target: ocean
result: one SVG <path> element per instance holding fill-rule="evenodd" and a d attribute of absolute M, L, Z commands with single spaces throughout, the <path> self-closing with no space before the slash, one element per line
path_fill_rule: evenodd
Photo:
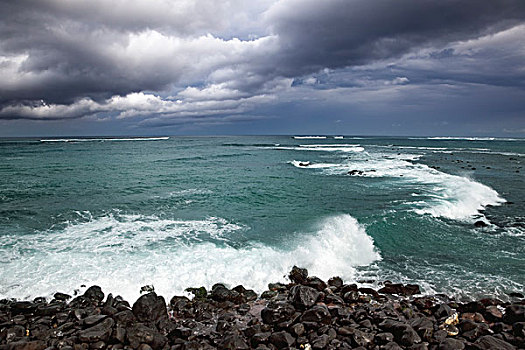
<path fill-rule="evenodd" d="M 188 288 L 223 282 L 232 287 L 240 283 L 261 293 L 269 282 L 286 281 L 286 275 L 293 265 L 307 268 L 311 274 L 326 279 L 333 276 L 373 287 L 386 280 L 419 284 L 424 293 L 448 293 L 462 300 L 492 295 L 506 300 L 509 292 L 524 292 L 525 272 L 525 139 L 497 138 L 430 138 L 246 136 L 186 137 L 99 139 L 0 139 L 0 298 L 28 299 L 60 291 L 72 294 L 94 284 L 134 302 L 142 285 L 153 285 L 157 293 L 169 298 Z"/>

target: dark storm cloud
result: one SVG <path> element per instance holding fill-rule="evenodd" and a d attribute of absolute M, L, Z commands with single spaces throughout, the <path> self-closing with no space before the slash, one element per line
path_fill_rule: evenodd
<path fill-rule="evenodd" d="M 195 1 L 125 0 L 103 1 L 20 0 L 0 2 L 0 119 L 64 119 L 93 116 L 122 119 L 150 117 L 158 125 L 171 125 L 208 115 L 214 123 L 219 116 L 247 115 L 258 106 L 279 101 L 294 103 L 304 98 L 326 99 L 332 90 L 351 87 L 358 99 L 362 88 L 366 95 L 372 90 L 378 96 L 388 96 L 395 87 L 410 84 L 413 88 L 430 84 L 481 84 L 523 87 L 525 79 L 524 66 L 525 0 L 465 0 L 461 1 L 399 0 L 338 0 L 318 1 L 308 0 L 262 1 L 252 4 L 240 0 L 224 1 L 202 0 Z M 316 95 L 318 90 L 326 90 L 326 94 Z"/>
<path fill-rule="evenodd" d="M 303 0 L 282 1 L 269 11 L 268 18 L 280 40 L 281 51 L 276 62 L 276 70 L 286 76 L 294 76 L 306 74 L 326 67 L 333 68 L 367 64 L 374 61 L 395 58 L 421 47 L 440 47 L 456 41 L 475 38 L 508 28 L 525 20 L 525 2 L 518 0 L 493 1 L 489 0 L 445 0 L 441 1 L 387 0 L 370 1 L 366 0 L 302 1 Z"/>

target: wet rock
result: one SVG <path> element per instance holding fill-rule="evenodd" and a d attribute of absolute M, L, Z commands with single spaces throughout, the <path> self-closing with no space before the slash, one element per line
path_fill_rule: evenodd
<path fill-rule="evenodd" d="M 252 347 L 258 347 L 256 346 L 260 344 L 264 344 L 268 343 L 269 339 L 272 334 L 273 333 L 267 332 L 263 332 L 259 333 L 255 333 L 252 337 L 251 335 L 251 340 L 250 340 Z"/>
<path fill-rule="evenodd" d="M 325 334 L 322 335 L 313 339 L 313 340 L 311 345 L 313 349 L 325 349 L 327 346 L 329 342 L 329 336 Z"/>
<path fill-rule="evenodd" d="M 486 307 L 485 314 L 484 314 L 486 319 L 492 322 L 497 322 L 502 320 L 503 318 L 503 313 L 499 310 L 497 306 L 491 305 Z"/>
<path fill-rule="evenodd" d="M 447 338 L 442 341 L 439 345 L 439 350 L 461 350 L 465 348 L 465 344 L 459 340 L 451 338 Z"/>
<path fill-rule="evenodd" d="M 101 289 L 101 287 L 95 285 L 88 288 L 83 295 L 84 297 L 93 301 L 100 302 L 104 299 L 104 294 Z"/>
<path fill-rule="evenodd" d="M 398 344 L 394 342 L 390 342 L 381 347 L 382 350 L 403 350 L 403 348 L 398 345 Z M 364 347 L 360 347 L 363 349 L 364 349 Z"/>
<path fill-rule="evenodd" d="M 294 315 L 295 309 L 293 305 L 289 303 L 285 302 L 270 302 L 261 312 L 261 316 L 264 323 L 269 324 L 274 324 L 282 322 L 288 319 Z"/>
<path fill-rule="evenodd" d="M 293 267 L 289 275 L 289 279 L 293 282 L 299 284 L 303 284 L 307 282 L 308 275 L 308 271 L 306 269 L 297 267 L 298 266 L 293 266 Z"/>
<path fill-rule="evenodd" d="M 250 349 L 249 345 L 246 342 L 243 337 L 237 334 L 231 334 L 226 336 L 222 339 L 218 345 L 218 349 L 226 349 L 230 350 L 237 349 L 239 350 Z"/>
<path fill-rule="evenodd" d="M 210 299 L 220 302 L 224 302 L 228 301 L 236 304 L 241 304 L 244 300 L 241 294 L 234 290 L 230 290 L 221 284 L 214 285 L 210 294 Z"/>
<path fill-rule="evenodd" d="M 205 287 L 199 287 L 197 288 L 187 288 L 185 291 L 192 293 L 194 295 L 194 299 L 199 299 L 197 300 L 206 299 L 208 293 Z"/>
<path fill-rule="evenodd" d="M 411 296 L 416 294 L 420 294 L 420 289 L 418 285 L 412 284 L 402 285 L 404 284 L 399 284 L 385 283 L 385 286 L 378 290 L 379 293 L 386 294 L 394 294 L 407 296 Z"/>
<path fill-rule="evenodd" d="M 505 314 L 503 319 L 505 323 L 510 324 L 512 324 L 516 322 L 521 322 L 525 321 L 525 305 L 517 304 L 513 304 L 508 306 L 505 308 Z"/>
<path fill-rule="evenodd" d="M 152 348 L 156 349 L 160 349 L 168 342 L 167 338 L 159 333 L 156 329 L 149 327 L 141 323 L 139 323 L 131 327 L 126 330 L 126 337 L 128 341 L 132 348 L 136 348 L 140 346 L 140 344 L 149 344 Z"/>
<path fill-rule="evenodd" d="M 18 342 L 13 342 L 6 346 L 5 349 L 12 350 L 43 350 L 47 348 L 46 343 L 43 341 L 20 341 Z M 1 344 L 0 348 L 2 348 Z"/>
<path fill-rule="evenodd" d="M 99 341 L 107 342 L 113 330 L 112 329 L 114 322 L 112 318 L 108 318 L 100 323 L 92 327 L 88 328 L 84 330 L 79 333 L 79 340 L 83 342 L 92 343 Z"/>
<path fill-rule="evenodd" d="M 307 280 L 306 285 L 311 287 L 314 288 L 319 291 L 323 291 L 327 286 L 327 284 L 319 278 L 314 276 L 310 277 L 308 277 Z"/>
<path fill-rule="evenodd" d="M 329 286 L 337 288 L 341 288 L 343 285 L 343 280 L 339 277 L 333 277 L 328 280 L 328 286 Z"/>
<path fill-rule="evenodd" d="M 417 317 L 412 320 L 409 323 L 423 340 L 428 341 L 432 339 L 434 327 L 434 323 L 433 323 L 432 319 L 431 319 L 427 317 Z"/>
<path fill-rule="evenodd" d="M 81 324 L 83 327 L 84 328 L 88 328 L 93 326 L 108 318 L 108 316 L 104 315 L 92 315 L 82 319 Z"/>
<path fill-rule="evenodd" d="M 311 287 L 302 285 L 296 285 L 290 289 L 289 299 L 295 307 L 301 309 L 305 309 L 313 306 L 319 297 L 320 294 L 319 291 Z"/>
<path fill-rule="evenodd" d="M 132 312 L 139 321 L 144 322 L 157 322 L 168 318 L 165 301 L 163 297 L 158 295 L 154 292 L 152 292 L 141 296 L 134 304 L 132 308 Z"/>
<path fill-rule="evenodd" d="M 292 335 L 285 331 L 280 331 L 282 332 L 277 332 L 272 334 L 269 338 L 269 342 L 279 349 L 287 348 L 292 346 L 295 342 L 295 338 Z"/>
<path fill-rule="evenodd" d="M 379 324 L 379 327 L 390 332 L 394 335 L 396 342 L 404 346 L 410 346 L 416 343 L 420 343 L 421 339 L 415 330 L 408 324 L 390 319 L 387 319 Z"/>
<path fill-rule="evenodd" d="M 125 310 L 117 313 L 113 316 L 114 320 L 121 324 L 128 325 L 134 322 L 135 322 L 136 318 L 132 311 L 130 310 Z"/>
<path fill-rule="evenodd" d="M 71 296 L 67 294 L 58 292 L 54 294 L 54 299 L 61 301 L 66 301 L 72 298 L 71 297 Z"/>
<path fill-rule="evenodd" d="M 374 340 L 376 344 L 383 345 L 394 341 L 394 337 L 392 333 L 386 332 L 382 332 L 384 333 L 379 333 L 375 336 Z"/>
<path fill-rule="evenodd" d="M 36 309 L 38 305 L 28 301 L 19 301 L 10 304 L 10 308 L 13 315 L 22 314 L 28 314 L 33 313 Z"/>
<path fill-rule="evenodd" d="M 452 309 L 449 305 L 445 304 L 440 304 L 434 314 L 435 314 L 436 318 L 439 318 L 451 316 L 454 313 Z"/>
<path fill-rule="evenodd" d="M 301 317 L 301 322 L 310 322 L 315 323 L 330 324 L 331 320 L 331 315 L 327 307 L 323 304 L 324 305 L 318 304 L 320 305 L 315 305 L 309 309 L 304 312 Z"/>
<path fill-rule="evenodd" d="M 515 348 L 514 346 L 510 344 L 503 340 L 494 337 L 489 335 L 488 335 L 480 337 L 478 340 L 477 339 L 474 343 L 477 348 L 481 350 L 497 349 L 500 350 L 514 350 Z"/>
<path fill-rule="evenodd" d="M 479 220 L 474 223 L 474 225 L 475 227 L 480 228 L 487 227 L 488 225 L 487 223 L 481 220 Z"/>

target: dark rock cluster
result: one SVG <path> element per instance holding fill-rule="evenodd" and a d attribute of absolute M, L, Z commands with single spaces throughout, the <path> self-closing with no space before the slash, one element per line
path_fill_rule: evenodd
<path fill-rule="evenodd" d="M 240 286 L 230 289 L 222 284 L 215 284 L 209 292 L 204 287 L 188 289 L 194 296 L 191 300 L 184 296 L 174 296 L 168 304 L 150 288 L 132 305 L 119 297 L 105 296 L 99 286 L 90 287 L 84 294 L 73 299 L 68 295 L 58 292 L 50 302 L 41 297 L 31 301 L 0 300 L 0 349 L 26 350 L 41 349 L 217 349 L 382 349 L 386 350 L 403 349 L 471 349 L 475 350 L 496 349 L 525 349 L 525 301 L 522 294 L 515 296 L 512 303 L 493 299 L 484 299 L 461 304 L 444 295 L 421 296 L 418 285 L 404 285 L 385 282 L 381 289 L 361 288 L 354 284 L 345 284 L 338 276 L 326 281 L 308 275 L 305 269 L 294 267 L 289 276 L 291 284 L 274 283 L 259 297 L 252 291 Z"/>

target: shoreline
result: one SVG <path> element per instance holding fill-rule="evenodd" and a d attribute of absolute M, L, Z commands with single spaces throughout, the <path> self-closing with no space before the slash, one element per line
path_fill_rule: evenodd
<path fill-rule="evenodd" d="M 337 276 L 325 281 L 308 274 L 307 270 L 295 266 L 289 274 L 290 284 L 270 283 L 267 290 L 260 295 L 239 285 L 231 290 L 218 282 L 209 292 L 203 287 L 186 289 L 195 297 L 174 296 L 168 302 L 147 286 L 142 289 L 144 293 L 133 305 L 117 296 L 107 295 L 97 286 L 89 287 L 84 294 L 73 298 L 67 294 L 56 293 L 51 301 L 38 297 L 32 301 L 0 300 L 0 350 L 11 349 L 182 349 L 330 349 L 525 349 L 525 299 L 521 293 L 513 293 L 510 301 L 486 298 L 463 303 L 443 294 L 421 296 L 419 286 L 410 284 L 404 285 L 387 282 L 378 290 L 345 283 Z"/>

